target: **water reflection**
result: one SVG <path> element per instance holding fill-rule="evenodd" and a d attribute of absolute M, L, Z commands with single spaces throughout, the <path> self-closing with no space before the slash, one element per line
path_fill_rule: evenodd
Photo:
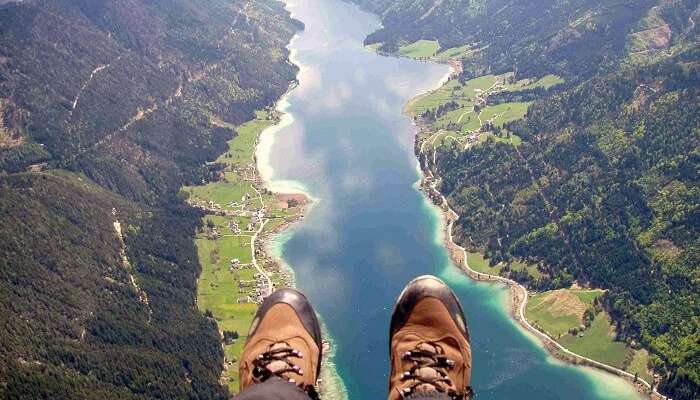
<path fill-rule="evenodd" d="M 408 98 L 432 88 L 449 69 L 445 66 L 374 55 L 362 47 L 363 38 L 380 25 L 375 17 L 359 11 L 353 6 L 336 0 L 289 0 L 290 8 L 306 25 L 306 30 L 293 44 L 294 62 L 301 65 L 300 86 L 288 97 L 288 125 L 278 131 L 273 144 L 269 137 L 263 137 L 264 144 L 259 158 L 263 175 L 272 167 L 275 183 L 297 181 L 318 201 L 282 247 L 282 256 L 295 270 L 298 285 L 312 300 L 338 345 L 336 363 L 352 399 L 376 399 L 386 397 L 388 325 L 393 302 L 405 283 L 417 275 L 429 273 L 440 275 L 455 288 L 467 311 L 472 333 L 475 360 L 474 383 L 484 399 L 620 399 L 620 392 L 629 397 L 629 387 L 625 386 L 613 396 L 599 392 L 586 371 L 550 361 L 542 349 L 515 326 L 507 313 L 505 290 L 496 287 L 473 283 L 451 266 L 439 239 L 439 218 L 413 186 L 418 177 L 413 149 L 414 127 L 401 111 Z"/>

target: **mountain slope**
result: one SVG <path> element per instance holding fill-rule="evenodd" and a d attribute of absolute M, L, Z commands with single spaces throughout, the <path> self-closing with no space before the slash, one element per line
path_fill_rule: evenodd
<path fill-rule="evenodd" d="M 238 124 L 252 117 L 253 111 L 271 105 L 287 88 L 297 71 L 287 60 L 286 44 L 300 24 L 290 19 L 282 4 L 273 0 L 234 1 L 160 0 L 130 0 L 119 2 L 104 0 L 31 0 L 0 5 L 0 213 L 2 260 L 0 264 L 0 322 L 0 398 L 225 398 L 227 392 L 218 382 L 224 359 L 215 321 L 201 315 L 195 305 L 196 280 L 200 269 L 193 238 L 202 216 L 176 195 L 183 184 L 210 179 L 214 175 L 205 164 L 219 156 L 234 133 L 212 120 Z"/>
<path fill-rule="evenodd" d="M 218 374 L 215 367 L 221 362 L 218 346 L 219 337 L 212 322 L 203 319 L 192 305 L 191 293 L 196 271 L 196 254 L 186 250 L 166 258 L 161 245 L 146 243 L 125 247 L 113 225 L 118 218 L 125 230 L 141 229 L 128 240 L 148 241 L 159 226 L 185 230 L 194 229 L 194 224 L 185 217 L 155 216 L 147 221 L 140 217 L 138 207 L 78 176 L 66 173 L 16 174 L 0 178 L 2 257 L 0 264 L 0 291 L 2 295 L 3 325 L 0 374 L 5 398 L 117 398 L 172 397 L 223 398 L 223 391 L 216 385 Z M 186 236 L 171 235 L 170 240 L 188 248 Z M 171 282 L 162 280 L 167 267 Z M 152 265 L 153 271 L 144 269 L 146 260 Z M 113 216 L 112 208 L 121 210 Z"/>
<path fill-rule="evenodd" d="M 700 62 L 697 51 L 647 69 L 632 70 L 593 79 L 570 90 L 536 102 L 530 109 L 526 120 L 508 127 L 525 141 L 518 147 L 490 142 L 465 152 L 455 147 L 438 152 L 436 167 L 443 180 L 441 189 L 451 206 L 462 216 L 455 227 L 454 235 L 470 249 L 485 249 L 491 263 L 521 258 L 540 265 L 546 277 L 527 281 L 532 289 L 551 289 L 569 285 L 575 280 L 611 290 L 604 296 L 606 306 L 617 322 L 619 339 L 641 342 L 656 354 L 655 366 L 660 373 L 669 373 L 665 387 L 677 398 L 690 399 L 697 393 L 699 356 L 697 344 L 700 309 L 694 300 L 700 293 L 697 277 L 700 216 L 698 169 L 700 165 L 700 111 L 698 107 Z"/>
<path fill-rule="evenodd" d="M 545 75 L 545 71 L 563 76 L 569 81 L 581 77 L 587 77 L 600 70 L 614 70 L 620 57 L 631 51 L 654 53 L 665 50 L 675 43 L 696 41 L 699 27 L 688 22 L 698 18 L 697 1 L 618 0 L 577 0 L 564 2 L 548 0 L 525 2 L 509 0 L 473 0 L 468 2 L 456 0 L 353 0 L 358 4 L 382 16 L 383 28 L 367 37 L 366 43 L 382 43 L 382 50 L 395 51 L 401 45 L 421 39 L 437 40 L 443 50 L 468 44 L 472 51 L 463 61 L 471 74 L 482 74 L 486 71 L 498 74 L 515 70 L 525 75 Z"/>

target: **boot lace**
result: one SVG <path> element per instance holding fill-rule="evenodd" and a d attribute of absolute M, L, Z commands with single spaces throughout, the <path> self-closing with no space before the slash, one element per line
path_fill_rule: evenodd
<path fill-rule="evenodd" d="M 450 399 L 455 400 L 466 400 L 471 399 L 474 393 L 471 387 L 467 387 L 461 392 L 458 391 L 447 372 L 453 369 L 455 365 L 454 361 L 447 358 L 444 354 L 443 348 L 434 343 L 425 342 L 417 345 L 414 349 L 403 354 L 402 359 L 412 363 L 410 369 L 404 372 L 402 378 L 402 382 L 410 382 L 410 385 L 404 387 L 400 392 L 402 399 L 413 394 L 418 391 L 435 391 L 447 394 Z"/>
<path fill-rule="evenodd" d="M 292 376 L 303 376 L 304 372 L 301 367 L 294 363 L 292 359 L 299 359 L 303 358 L 302 352 L 293 348 L 283 341 L 269 346 L 268 350 L 258 355 L 253 361 L 253 380 L 258 383 L 264 382 L 274 376 L 284 379 L 293 384 L 297 384 L 296 380 Z M 318 400 L 319 396 L 314 387 L 311 385 L 298 384 L 298 386 L 308 394 L 312 400 Z"/>

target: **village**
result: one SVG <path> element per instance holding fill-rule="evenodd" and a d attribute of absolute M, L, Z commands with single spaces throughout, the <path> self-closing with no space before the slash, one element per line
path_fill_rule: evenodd
<path fill-rule="evenodd" d="M 230 149 L 209 165 L 209 178 L 197 185 L 184 187 L 181 194 L 190 205 L 202 212 L 202 222 L 195 239 L 200 264 L 202 268 L 197 287 L 197 305 L 202 312 L 215 320 L 222 336 L 222 344 L 226 358 L 225 368 L 220 380 L 234 391 L 238 388 L 237 374 L 228 374 L 228 370 L 237 371 L 237 361 L 249 327 L 258 305 L 277 288 L 294 285 L 292 271 L 276 259 L 271 249 L 274 236 L 298 219 L 303 218 L 304 207 L 309 203 L 303 194 L 280 194 L 269 191 L 258 173 L 255 152 L 259 136 L 266 128 L 275 124 L 279 117 L 275 111 L 258 111 L 254 119 L 240 126 L 230 125 L 217 118 L 212 118 L 212 123 L 220 127 L 233 129 L 235 135 L 228 143 Z"/>
<path fill-rule="evenodd" d="M 266 225 L 278 227 L 303 216 L 299 214 L 291 215 L 285 211 L 298 207 L 300 199 L 289 199 L 285 202 L 283 196 L 276 196 L 264 187 L 263 183 L 255 171 L 254 163 L 242 168 L 229 164 L 220 172 L 218 184 L 240 185 L 244 182 L 249 184 L 253 193 L 245 192 L 239 199 L 227 201 L 224 205 L 199 197 L 193 197 L 187 200 L 194 207 L 201 210 L 208 216 L 224 217 L 225 221 L 223 228 L 205 217 L 207 223 L 204 229 L 207 240 L 214 241 L 226 240 L 233 237 L 250 239 L 243 248 L 250 254 L 250 262 L 241 262 L 242 258 L 229 258 L 228 269 L 236 283 L 238 293 L 235 303 L 242 304 L 250 303 L 259 304 L 278 287 L 292 285 L 291 275 L 287 271 L 282 271 L 274 260 L 266 254 L 265 245 L 270 236 L 275 230 L 265 230 Z M 241 178 L 234 182 L 228 182 L 227 171 Z M 265 204 L 271 204 L 273 211 L 268 211 Z M 252 279 L 245 278 L 252 273 Z"/>

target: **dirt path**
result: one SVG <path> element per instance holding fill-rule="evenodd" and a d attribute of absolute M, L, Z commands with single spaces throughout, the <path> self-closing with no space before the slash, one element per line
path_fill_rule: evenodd
<path fill-rule="evenodd" d="M 116 217 L 116 210 L 113 210 L 113 225 L 120 249 L 120 257 L 122 261 L 122 266 L 129 276 L 129 280 L 135 292 L 138 294 L 139 300 L 147 309 L 147 323 L 150 324 L 153 313 L 149 302 L 148 295 L 145 291 L 141 289 L 137 282 L 133 273 L 132 272 L 133 268 L 127 257 L 126 250 L 126 245 L 123 239 L 122 229 L 120 221 Z"/>
<path fill-rule="evenodd" d="M 71 110 L 69 114 L 71 115 L 76 108 L 79 101 L 80 97 L 86 88 L 91 82 L 96 75 L 100 72 L 108 68 L 113 64 L 121 59 L 121 54 L 108 64 L 104 65 L 98 65 L 91 73 L 87 80 L 83 84 L 76 95 L 72 104 Z"/>
<path fill-rule="evenodd" d="M 92 80 L 95 75 L 109 66 L 110 65 L 100 65 L 92 71 L 89 77 L 83 84 L 76 95 L 72 104 L 71 114 L 73 110 L 74 111 L 77 106 L 80 96 L 87 86 Z"/>
<path fill-rule="evenodd" d="M 470 110 L 465 112 L 460 115 L 457 121 L 457 123 L 461 123 L 463 117 L 473 112 L 473 110 Z"/>
<path fill-rule="evenodd" d="M 435 3 L 418 19 L 421 20 L 422 20 L 426 18 L 432 14 L 437 8 L 438 7 L 442 4 L 444 0 L 435 0 Z"/>

